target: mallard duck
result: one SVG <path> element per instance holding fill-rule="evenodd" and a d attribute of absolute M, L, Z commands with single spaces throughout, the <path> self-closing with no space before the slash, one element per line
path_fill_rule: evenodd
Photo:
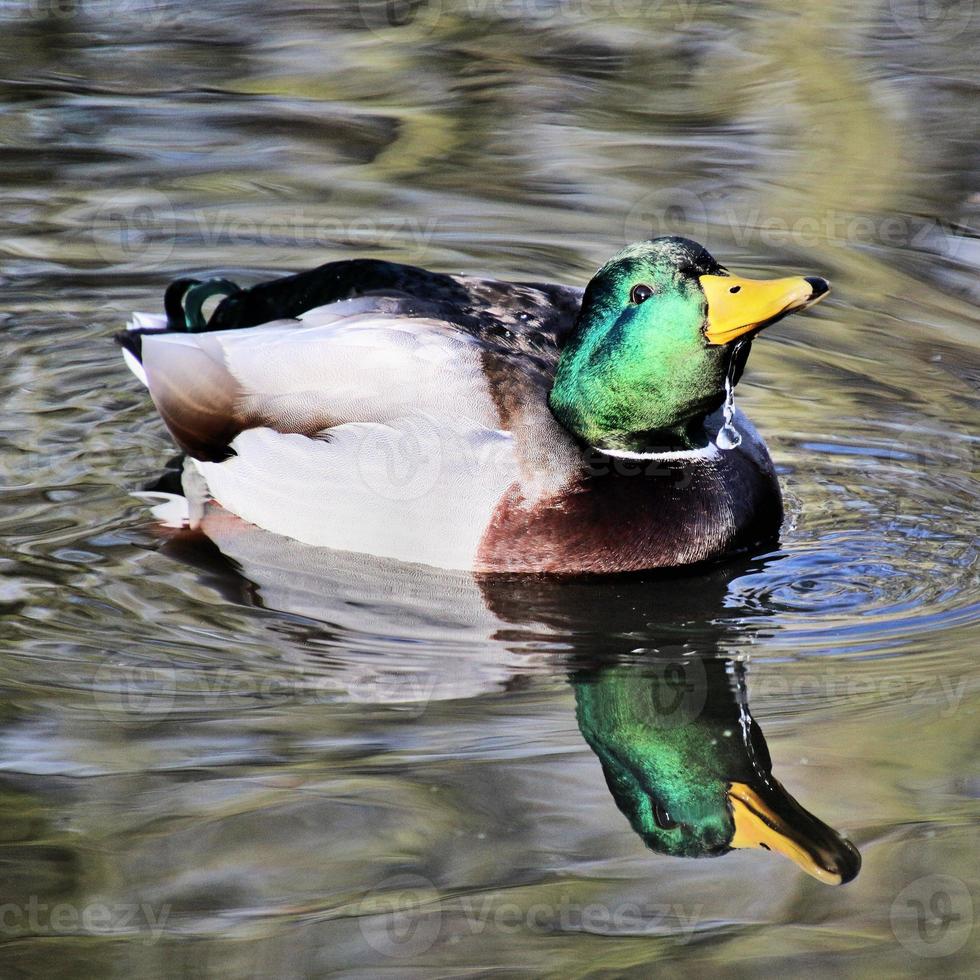
<path fill-rule="evenodd" d="M 670 236 L 627 246 L 599 269 L 586 288 L 449 275 L 382 261 L 351 259 L 243 289 L 226 280 L 177 280 L 165 293 L 165 316 L 137 315 L 119 342 L 175 440 L 188 455 L 183 484 L 190 499 L 212 499 L 248 523 L 312 544 L 436 566 L 484 572 L 616 573 L 707 562 L 774 539 L 782 521 L 781 493 L 765 443 L 731 398 L 757 331 L 827 295 L 828 283 L 818 276 L 755 280 L 735 277 L 694 241 Z M 205 303 L 222 298 L 206 319 Z"/>
<path fill-rule="evenodd" d="M 862 862 L 855 846 L 802 807 L 773 776 L 771 759 L 763 734 L 749 713 L 745 698 L 743 666 L 719 659 L 686 658 L 682 661 L 616 667 L 579 675 L 574 681 L 579 729 L 599 758 L 610 792 L 638 835 L 656 852 L 685 857 L 717 856 L 737 848 L 759 848 L 785 855 L 810 875 L 827 884 L 844 884 L 856 877 Z"/>

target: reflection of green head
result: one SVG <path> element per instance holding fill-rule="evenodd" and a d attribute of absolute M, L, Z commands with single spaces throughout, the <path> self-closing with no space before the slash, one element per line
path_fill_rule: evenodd
<path fill-rule="evenodd" d="M 578 676 L 575 681 L 578 723 L 584 737 L 600 759 L 609 789 L 634 829 L 651 849 L 670 855 L 692 857 L 720 855 L 733 847 L 756 846 L 784 853 L 816 878 L 833 883 L 849 882 L 857 873 L 861 859 L 852 845 L 806 811 L 771 776 L 771 763 L 763 735 L 739 697 L 740 668 L 732 669 L 723 661 L 688 658 L 677 662 L 616 667 Z"/>

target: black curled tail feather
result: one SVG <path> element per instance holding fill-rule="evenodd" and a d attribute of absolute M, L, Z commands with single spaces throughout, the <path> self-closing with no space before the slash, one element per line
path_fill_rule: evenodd
<path fill-rule="evenodd" d="M 184 296 L 191 287 L 201 283 L 198 279 L 184 277 L 174 281 L 167 287 L 164 298 L 164 307 L 167 319 L 168 329 L 176 331 L 185 331 L 187 326 L 183 304 Z"/>
<path fill-rule="evenodd" d="M 442 313 L 469 323 L 473 296 L 451 276 L 408 265 L 373 259 L 353 259 L 327 263 L 311 270 L 278 278 L 244 289 L 224 278 L 200 279 L 185 277 L 173 281 L 165 291 L 164 304 L 168 332 L 208 332 L 250 327 L 277 320 L 296 318 L 308 310 L 333 302 L 368 294 L 417 299 L 428 303 L 439 302 Z M 140 361 L 142 335 L 162 332 L 157 328 L 127 330 L 114 339 Z M 203 314 L 203 304 L 215 295 L 224 297 L 206 321 Z"/>
<path fill-rule="evenodd" d="M 147 334 L 155 334 L 169 332 L 201 332 L 209 329 L 209 324 L 203 313 L 203 305 L 210 298 L 217 296 L 227 298 L 241 291 L 239 286 L 227 279 L 215 278 L 205 280 L 183 277 L 172 282 L 167 288 L 164 298 L 164 305 L 167 321 L 166 328 L 155 327 L 131 329 L 115 334 L 114 339 L 122 348 L 130 352 L 138 361 L 142 362 L 142 337 Z"/>
<path fill-rule="evenodd" d="M 205 331 L 211 328 L 203 313 L 203 305 L 210 298 L 220 295 L 224 299 L 241 292 L 240 287 L 235 283 L 223 278 L 210 278 L 203 281 L 191 278 L 181 278 L 170 284 L 165 293 L 164 304 L 169 330 L 191 332 Z"/>

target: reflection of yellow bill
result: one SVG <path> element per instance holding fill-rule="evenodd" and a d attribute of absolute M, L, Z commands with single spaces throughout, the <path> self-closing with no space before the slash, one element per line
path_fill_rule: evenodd
<path fill-rule="evenodd" d="M 828 293 L 830 287 L 826 280 L 818 277 L 793 277 L 768 280 L 741 279 L 731 276 L 704 275 L 698 278 L 707 300 L 707 324 L 705 335 L 710 343 L 720 345 L 729 343 L 784 316 L 812 305 Z"/>
<path fill-rule="evenodd" d="M 823 882 L 837 885 L 853 880 L 860 868 L 860 855 L 851 843 L 803 809 L 782 787 L 776 780 L 772 779 L 770 784 L 762 793 L 744 783 L 732 782 L 728 792 L 728 799 L 735 825 L 735 832 L 730 844 L 734 848 L 760 848 L 781 853 L 788 857 L 804 871 Z"/>

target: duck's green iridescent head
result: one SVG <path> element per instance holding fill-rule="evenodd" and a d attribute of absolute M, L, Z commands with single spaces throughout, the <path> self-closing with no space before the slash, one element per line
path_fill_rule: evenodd
<path fill-rule="evenodd" d="M 704 418 L 720 406 L 725 394 L 725 381 L 737 345 L 783 316 L 813 304 L 829 291 L 828 283 L 819 277 L 754 280 L 734 278 L 701 245 L 684 238 L 666 237 L 629 245 L 602 267 L 588 284 L 578 321 L 562 352 L 549 400 L 553 412 L 562 424 L 589 445 L 613 449 L 643 449 L 653 445 L 704 445 Z"/>

